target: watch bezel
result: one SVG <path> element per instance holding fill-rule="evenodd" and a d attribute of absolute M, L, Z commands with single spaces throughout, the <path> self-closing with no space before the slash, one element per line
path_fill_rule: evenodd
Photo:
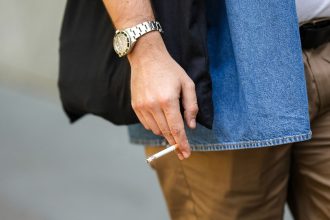
<path fill-rule="evenodd" d="M 119 35 L 124 35 L 127 41 L 126 43 L 126 47 L 124 51 L 118 51 L 116 47 L 114 46 L 114 49 L 116 53 L 117 53 L 119 57 L 122 57 L 128 54 L 130 51 L 132 47 L 132 41 L 130 36 L 128 32 L 124 30 L 119 30 L 121 31 L 116 31 L 116 33 L 113 40 L 113 45 L 117 45 L 116 44 L 115 42 L 117 41 Z"/>

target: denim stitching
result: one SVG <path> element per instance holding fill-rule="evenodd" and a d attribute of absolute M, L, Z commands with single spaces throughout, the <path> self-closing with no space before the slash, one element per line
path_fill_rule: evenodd
<path fill-rule="evenodd" d="M 191 149 L 194 151 L 211 151 L 232 150 L 239 149 L 254 148 L 272 146 L 285 144 L 295 142 L 299 142 L 311 139 L 312 133 L 310 130 L 308 133 L 304 134 L 288 136 L 277 138 L 263 140 L 253 141 L 254 140 L 248 141 L 237 142 L 223 143 L 201 144 L 191 144 Z M 132 138 L 129 140 L 133 143 L 147 145 L 166 145 L 166 141 L 159 139 L 160 140 L 154 139 L 150 140 L 142 139 L 138 139 Z"/>

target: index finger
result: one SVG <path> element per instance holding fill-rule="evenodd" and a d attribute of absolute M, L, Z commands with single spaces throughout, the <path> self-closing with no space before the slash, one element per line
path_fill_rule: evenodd
<path fill-rule="evenodd" d="M 167 122 L 168 126 L 173 137 L 178 145 L 178 148 L 181 152 L 184 157 L 187 158 L 190 156 L 191 152 L 187 137 L 184 128 L 184 124 L 182 116 L 180 112 L 180 110 L 179 99 L 174 99 L 176 100 L 170 101 L 165 107 L 164 105 L 163 109 Z"/>

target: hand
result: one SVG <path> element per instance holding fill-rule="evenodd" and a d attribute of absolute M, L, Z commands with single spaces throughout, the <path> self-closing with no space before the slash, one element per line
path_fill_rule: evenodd
<path fill-rule="evenodd" d="M 171 145 L 178 144 L 178 148 L 177 153 L 180 160 L 188 158 L 191 152 L 184 128 L 184 122 L 180 112 L 180 106 L 179 99 L 182 94 L 182 102 L 184 109 L 184 117 L 186 122 L 190 128 L 196 128 L 196 117 L 198 109 L 195 87 L 194 83 L 180 65 L 176 63 L 167 51 L 159 32 L 151 32 L 139 39 L 132 51 L 128 56 L 131 67 L 131 82 L 132 106 L 137 116 L 145 128 L 153 131 L 154 134 L 164 136 Z"/>

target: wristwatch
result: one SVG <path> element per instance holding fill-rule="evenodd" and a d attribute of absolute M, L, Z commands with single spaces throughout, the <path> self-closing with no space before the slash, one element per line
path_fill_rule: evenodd
<path fill-rule="evenodd" d="M 128 54 L 132 49 L 138 38 L 149 32 L 154 31 L 158 31 L 162 33 L 163 33 L 162 27 L 158 21 L 147 21 L 142 23 L 141 23 L 133 27 L 122 30 L 117 30 L 113 39 L 113 45 L 115 52 L 119 55 L 117 56 L 122 57 Z"/>

